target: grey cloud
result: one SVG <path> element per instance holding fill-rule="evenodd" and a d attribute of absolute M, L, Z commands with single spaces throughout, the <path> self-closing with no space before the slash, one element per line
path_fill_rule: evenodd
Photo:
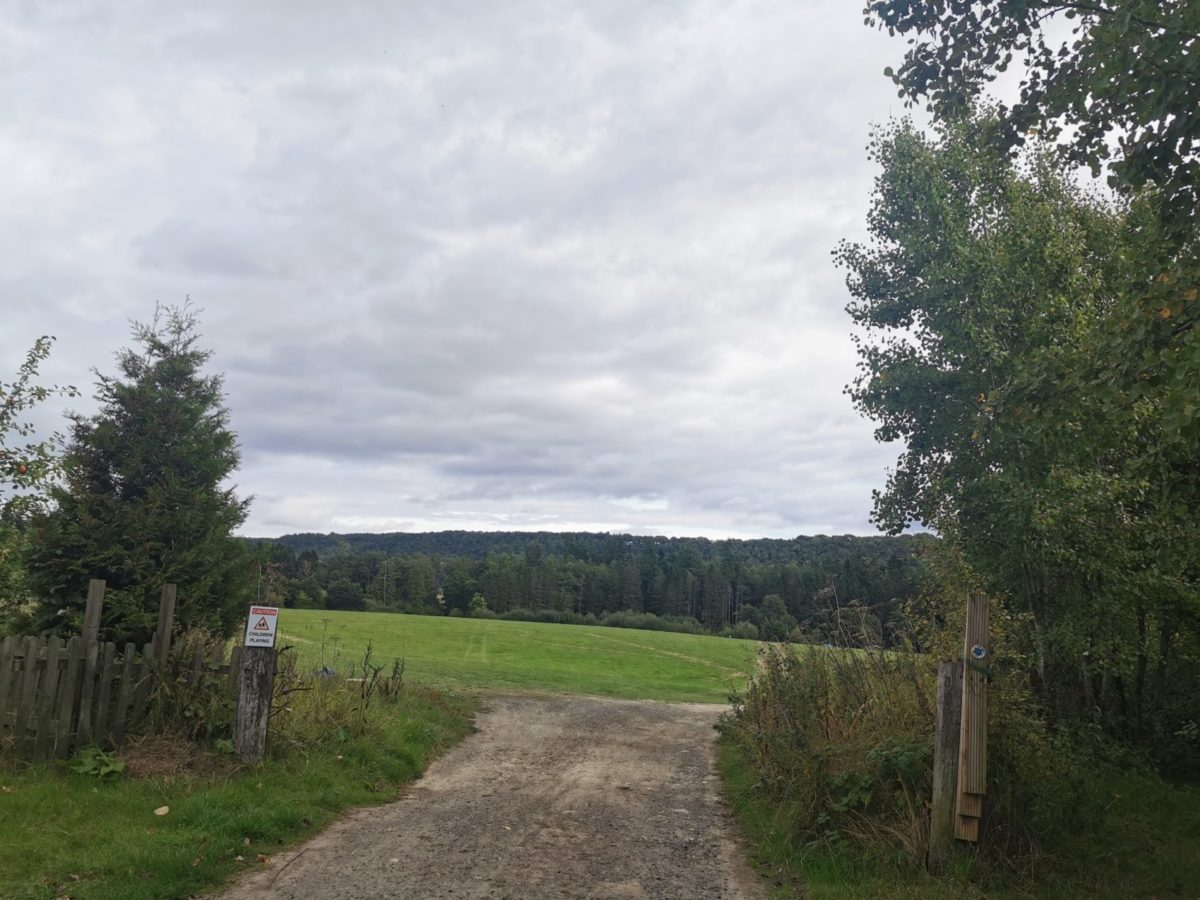
<path fill-rule="evenodd" d="M 840 392 L 854 372 L 840 276 L 828 260 L 837 237 L 860 235 L 871 174 L 863 152 L 867 123 L 887 117 L 895 99 L 879 69 L 901 53 L 844 3 L 589 3 L 485 6 L 463 3 L 343 5 L 216 2 L 183 10 L 170 4 L 68 4 L 4 14 L 0 53 L 20 81 L 17 101 L 0 116 L 0 160 L 18 160 L 1 192 L 0 241 L 21 251 L 0 258 L 0 295 L 10 315 L 0 345 L 8 360 L 41 331 L 60 333 L 52 370 L 80 381 L 127 339 L 127 320 L 189 295 L 204 309 L 205 339 L 222 371 L 245 459 L 238 485 L 256 497 L 247 531 L 465 527 L 593 528 L 735 535 L 868 531 L 869 494 L 896 453 L 875 444 Z"/>

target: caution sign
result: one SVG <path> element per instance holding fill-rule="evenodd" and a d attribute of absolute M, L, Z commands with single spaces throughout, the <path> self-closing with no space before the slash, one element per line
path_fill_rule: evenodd
<path fill-rule="evenodd" d="M 278 608 L 274 607 L 251 606 L 248 617 L 244 645 L 248 647 L 274 647 L 278 620 Z"/>

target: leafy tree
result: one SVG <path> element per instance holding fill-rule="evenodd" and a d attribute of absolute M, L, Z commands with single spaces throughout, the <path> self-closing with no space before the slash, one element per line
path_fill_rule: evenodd
<path fill-rule="evenodd" d="M 766 596 L 763 600 L 759 625 L 759 629 L 762 639 L 769 641 L 785 641 L 796 625 L 796 620 L 788 612 L 783 598 L 776 594 Z"/>
<path fill-rule="evenodd" d="M 1020 146 L 1034 130 L 1049 139 L 1064 138 L 1070 160 L 1088 164 L 1096 174 L 1109 158 L 1114 136 L 1119 136 L 1113 170 L 1118 183 L 1136 189 L 1152 184 L 1162 192 L 1172 213 L 1184 221 L 1192 218 L 1200 197 L 1200 13 L 1195 0 L 983 0 L 967 3 L 944 0 L 868 0 L 866 17 L 891 32 L 913 36 L 902 66 L 888 72 L 908 99 L 928 98 L 935 114 L 944 119 L 960 117 L 975 101 L 984 87 L 1015 62 L 1025 66 L 1019 101 L 1001 111 L 993 134 L 1006 146 Z M 1047 27 L 1066 20 L 1073 24 L 1070 40 L 1058 41 L 1059 28 Z"/>
<path fill-rule="evenodd" d="M 1200 196 L 1200 5 L 1192 0 L 986 0 L 967 4 L 944 0 L 868 0 L 866 20 L 910 37 L 910 47 L 900 68 L 890 74 L 910 101 L 927 98 L 935 115 L 947 122 L 964 115 L 989 81 L 1016 61 L 1025 65 L 1019 102 L 1000 110 L 988 133 L 989 142 L 1004 150 L 1024 145 L 1033 134 L 1060 143 L 1068 162 L 1088 164 L 1095 175 L 1110 162 L 1111 184 L 1144 206 L 1137 216 L 1148 233 L 1138 250 L 1146 264 L 1143 277 L 1118 296 L 1098 353 L 1105 364 L 1092 379 L 1099 399 L 1114 407 L 1127 407 L 1128 398 L 1147 388 L 1160 394 L 1163 415 L 1194 451 L 1200 446 L 1200 240 L 1196 227 Z M 1059 42 L 1050 23 L 1073 23 L 1070 41 Z"/>
<path fill-rule="evenodd" d="M 326 591 L 325 604 L 327 609 L 340 610 L 361 610 L 365 608 L 365 594 L 362 587 L 346 578 L 339 578 L 331 583 Z"/>
<path fill-rule="evenodd" d="M 471 566 L 469 560 L 458 558 L 448 561 L 446 575 L 442 586 L 443 598 L 447 610 L 457 609 L 462 613 L 467 612 L 471 600 L 477 589 L 477 582 L 472 575 Z"/>
<path fill-rule="evenodd" d="M 869 220 L 871 244 L 842 243 L 835 256 L 849 270 L 850 314 L 860 328 L 861 374 L 848 391 L 859 409 L 878 423 L 877 438 L 904 441 L 905 451 L 875 502 L 876 522 L 895 533 L 914 521 L 931 525 L 962 550 L 978 578 L 1030 616 L 1032 653 L 1044 696 L 1058 711 L 1122 710 L 1120 726 L 1139 728 L 1148 696 L 1146 674 L 1153 663 L 1164 673 L 1173 642 L 1185 639 L 1195 647 L 1197 598 L 1196 507 L 1200 475 L 1191 447 L 1172 425 L 1170 391 L 1149 379 L 1117 403 L 1102 386 L 1115 322 L 1123 322 L 1121 298 L 1147 279 L 1154 218 L 1136 203 L 1118 207 L 1085 194 L 1047 150 L 1016 164 L 988 140 L 989 119 L 941 125 L 932 139 L 902 122 L 876 132 L 870 150 L 881 167 Z"/>
<path fill-rule="evenodd" d="M 202 372 L 212 353 L 200 349 L 196 310 L 188 306 L 157 310 L 152 323 L 133 325 L 135 346 L 117 354 L 117 375 L 97 375 L 98 414 L 73 416 L 69 445 L 63 461 L 64 483 L 51 491 L 54 508 L 37 518 L 30 561 L 31 576 L 43 599 L 35 621 L 39 628 L 75 627 L 80 622 L 88 578 L 104 578 L 108 585 L 102 631 L 111 639 L 147 640 L 155 624 L 160 587 L 169 581 L 178 584 L 177 629 L 203 627 L 230 634 L 253 595 L 253 570 L 242 543 L 231 532 L 245 520 L 248 501 L 239 499 L 227 481 L 240 462 L 235 435 L 229 429 L 220 376 Z"/>
<path fill-rule="evenodd" d="M 43 336 L 35 340 L 13 382 L 0 382 L 0 607 L 7 606 L 11 612 L 24 600 L 24 565 L 25 528 L 31 514 L 45 506 L 47 492 L 58 472 L 62 440 L 58 434 L 38 439 L 34 422 L 28 416 L 36 406 L 52 396 L 75 397 L 78 393 L 73 386 L 48 386 L 37 383 L 38 370 L 49 354 L 54 337 Z"/>

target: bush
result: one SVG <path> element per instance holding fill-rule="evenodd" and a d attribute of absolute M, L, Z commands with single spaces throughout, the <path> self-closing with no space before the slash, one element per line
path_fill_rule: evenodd
<path fill-rule="evenodd" d="M 492 617 L 505 620 L 593 626 L 698 634 L 707 634 L 706 629 L 692 618 L 680 616 L 659 616 L 652 613 L 625 611 L 611 612 L 598 617 L 591 613 L 582 614 L 567 610 L 516 608 Z"/>
<path fill-rule="evenodd" d="M 732 626 L 728 626 L 719 633 L 720 636 L 737 639 L 752 640 L 758 640 L 759 636 L 758 628 L 752 623 L 748 621 L 741 621 Z"/>
<path fill-rule="evenodd" d="M 752 774 L 750 790 L 782 821 L 796 846 L 851 846 L 867 858 L 890 865 L 900 859 L 913 869 L 922 867 L 927 853 L 935 718 L 935 657 L 906 652 L 787 646 L 761 650 L 759 672 L 718 725 L 724 746 L 733 749 Z M 984 812 L 981 854 L 997 864 L 997 872 L 1026 867 L 1034 856 L 1056 850 L 1063 840 L 1079 836 L 1081 826 L 1098 833 L 1106 822 L 1101 795 L 1108 778 L 1139 766 L 1094 731 L 1090 734 L 1054 730 L 1046 723 L 1019 668 L 999 671 L 989 690 L 988 753 L 988 793 Z M 994 616 L 1003 660 L 1003 613 Z"/>
<path fill-rule="evenodd" d="M 212 659 L 227 657 L 224 638 L 202 629 L 194 629 L 179 636 L 164 662 L 157 664 L 146 717 L 137 728 L 140 733 L 154 735 L 169 735 L 200 743 L 206 743 L 232 736 L 236 707 L 236 698 L 230 694 L 228 677 Z M 193 669 L 196 658 L 202 659 L 200 670 Z"/>
<path fill-rule="evenodd" d="M 505 620 L 577 625 L 597 625 L 598 621 L 593 614 L 580 614 L 573 611 L 548 609 L 534 610 L 526 608 L 515 608 L 498 615 Z"/>
<path fill-rule="evenodd" d="M 788 824 L 800 844 L 856 840 L 865 846 L 883 843 L 918 863 L 925 857 L 926 803 L 931 791 L 933 718 L 925 661 L 910 655 L 810 648 L 800 651 L 772 647 L 760 652 L 760 670 L 743 697 L 735 698 L 732 712 L 723 717 L 719 726 L 725 740 L 737 745 L 758 777 L 758 789 L 787 814 Z"/>
<path fill-rule="evenodd" d="M 606 614 L 599 620 L 599 624 L 607 627 L 626 628 L 645 630 L 697 634 L 708 634 L 707 630 L 698 622 L 690 617 L 676 616 L 659 616 L 652 613 L 625 611 L 619 611 Z"/>

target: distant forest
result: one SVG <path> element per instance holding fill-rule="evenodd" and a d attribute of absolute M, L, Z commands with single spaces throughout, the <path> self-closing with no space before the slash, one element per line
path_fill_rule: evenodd
<path fill-rule="evenodd" d="M 294 534 L 275 539 L 253 539 L 259 559 L 259 598 L 282 606 L 635 625 L 773 639 L 821 640 L 849 634 L 862 644 L 889 645 L 899 608 L 919 590 L 923 574 L 920 550 L 936 540 L 928 535 L 876 536 L 803 536 L 792 539 L 717 540 L 595 533 L 447 532 L 429 533 L 349 534 Z"/>

